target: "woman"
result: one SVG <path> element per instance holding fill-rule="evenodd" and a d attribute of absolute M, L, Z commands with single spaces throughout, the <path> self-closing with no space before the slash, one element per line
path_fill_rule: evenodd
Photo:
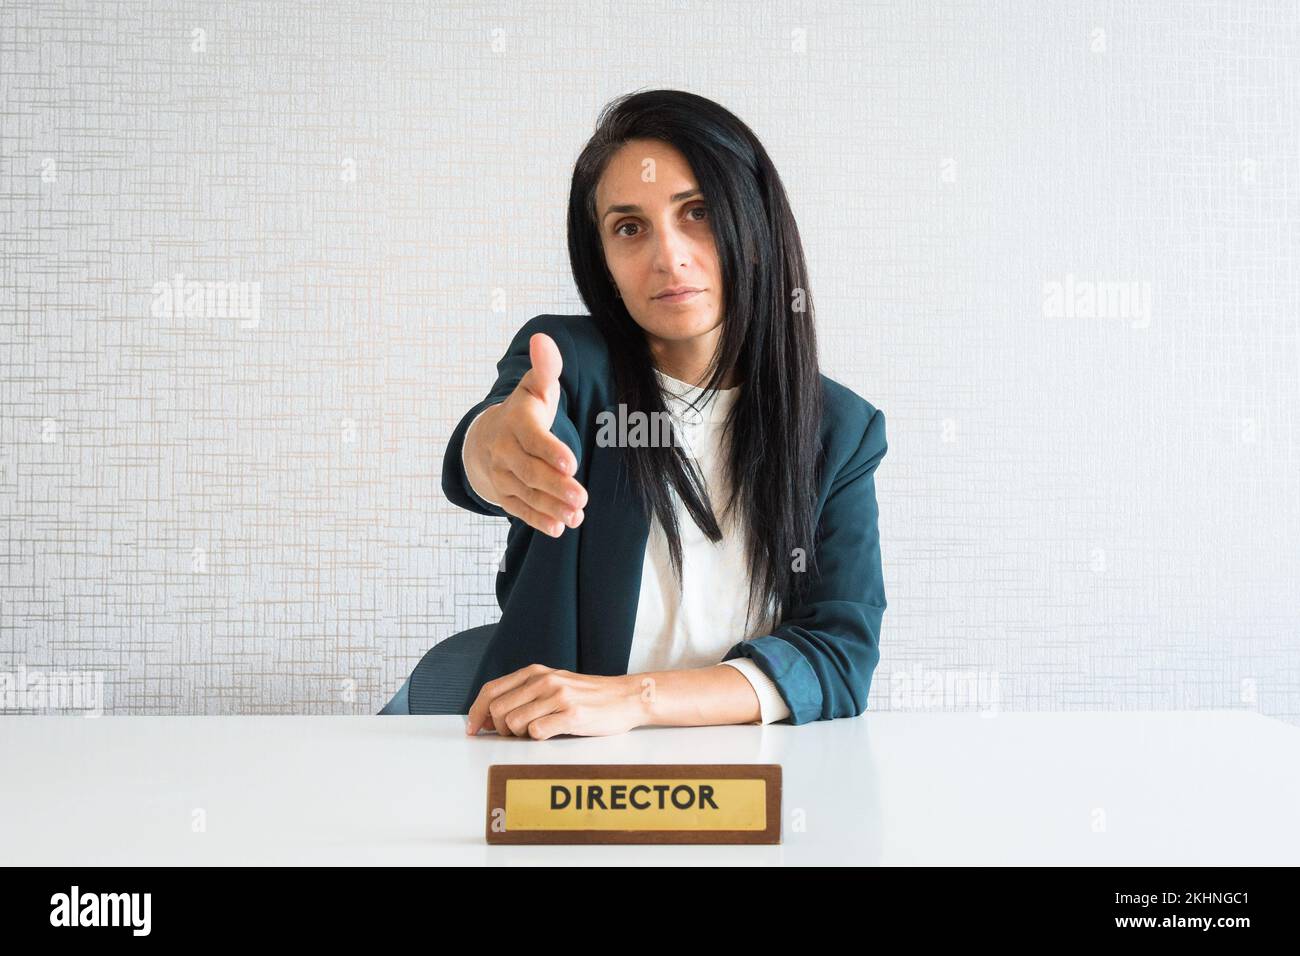
<path fill-rule="evenodd" d="M 496 584 L 503 615 L 484 646 L 465 700 L 468 730 L 545 739 L 558 734 L 605 735 L 648 724 L 676 726 L 830 719 L 864 712 L 885 604 L 873 473 L 886 451 L 884 413 L 820 372 L 805 262 L 797 228 L 778 174 L 757 138 L 737 117 L 710 100 L 681 91 L 657 90 L 625 95 L 607 106 L 575 167 L 569 201 L 568 242 L 573 273 L 589 315 L 540 315 L 525 323 L 498 364 L 497 383 L 454 429 L 444 461 L 443 488 L 450 501 L 475 513 L 509 517 L 506 554 Z M 439 675 L 431 652 L 383 713 L 426 713 Z"/>

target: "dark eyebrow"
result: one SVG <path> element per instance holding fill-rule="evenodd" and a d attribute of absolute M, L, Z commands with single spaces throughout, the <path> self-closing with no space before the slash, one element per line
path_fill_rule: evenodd
<path fill-rule="evenodd" d="M 636 205 L 619 204 L 610 206 L 602 217 L 602 221 L 609 215 L 615 213 L 638 213 L 642 211 L 640 207 Z M 670 197 L 670 202 L 675 203 L 696 195 L 702 195 L 701 191 L 697 188 L 684 191 L 675 194 Z"/>

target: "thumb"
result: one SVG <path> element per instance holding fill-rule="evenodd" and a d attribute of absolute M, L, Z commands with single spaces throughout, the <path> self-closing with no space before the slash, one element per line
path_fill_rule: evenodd
<path fill-rule="evenodd" d="M 562 369 L 562 357 L 558 347 L 550 336 L 544 333 L 534 333 L 530 339 L 530 358 L 532 367 L 524 377 L 520 384 L 546 406 L 545 426 L 549 427 L 553 422 L 558 406 L 560 391 L 560 376 Z"/>

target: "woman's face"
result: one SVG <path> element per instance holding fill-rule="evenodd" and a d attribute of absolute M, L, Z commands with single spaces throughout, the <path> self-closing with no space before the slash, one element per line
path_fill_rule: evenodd
<path fill-rule="evenodd" d="M 606 263 L 630 315 L 648 335 L 652 347 L 680 348 L 689 340 L 707 336 L 710 342 L 720 334 L 724 300 L 720 268 L 707 208 L 686 158 L 673 145 L 657 140 L 630 140 L 611 159 L 596 189 L 596 210 Z M 665 290 L 683 286 L 700 291 L 671 298 L 664 297 Z"/>

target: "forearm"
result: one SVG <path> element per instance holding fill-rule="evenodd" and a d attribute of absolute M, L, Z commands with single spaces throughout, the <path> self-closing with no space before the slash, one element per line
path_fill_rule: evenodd
<path fill-rule="evenodd" d="M 720 664 L 702 668 L 650 672 L 628 675 L 628 680 L 639 695 L 642 714 L 641 724 L 645 726 L 693 726 L 757 723 L 761 718 L 759 698 L 749 680 L 734 667 Z"/>

